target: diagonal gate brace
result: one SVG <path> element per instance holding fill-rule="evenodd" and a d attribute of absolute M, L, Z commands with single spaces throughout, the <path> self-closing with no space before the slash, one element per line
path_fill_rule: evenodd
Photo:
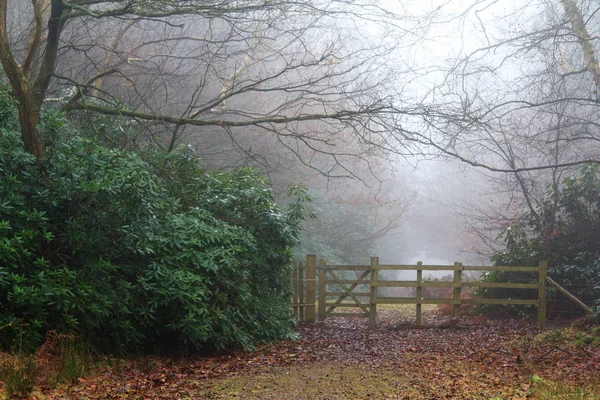
<path fill-rule="evenodd" d="M 354 301 L 362 310 L 365 315 L 369 317 L 369 311 L 352 292 L 366 277 L 372 270 L 366 270 L 349 288 L 343 283 L 341 281 L 333 271 L 327 271 L 333 279 L 341 288 L 345 294 L 339 297 L 333 305 L 326 311 L 325 316 L 329 316 L 333 311 L 346 297 L 350 296 Z"/>

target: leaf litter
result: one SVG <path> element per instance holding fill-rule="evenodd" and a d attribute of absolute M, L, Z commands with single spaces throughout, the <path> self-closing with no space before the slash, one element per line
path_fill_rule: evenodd
<path fill-rule="evenodd" d="M 67 386 L 35 392 L 34 398 L 45 399 L 373 399 L 522 399 L 545 398 L 534 390 L 542 382 L 559 382 L 578 392 L 580 387 L 586 388 L 582 397 L 560 397 L 578 399 L 600 399 L 600 390 L 595 390 L 600 380 L 600 348 L 567 342 L 539 340 L 541 331 L 533 321 L 509 319 L 490 319 L 466 316 L 450 324 L 433 309 L 424 315 L 424 328 L 414 328 L 402 320 L 406 318 L 406 309 L 386 309 L 378 312 L 378 328 L 370 331 L 366 319 L 350 318 L 332 318 L 317 324 L 305 324 L 298 327 L 300 339 L 264 344 L 252 353 L 236 352 L 205 358 L 180 359 L 152 357 L 119 361 L 110 366 L 99 367 L 95 374 Z"/>

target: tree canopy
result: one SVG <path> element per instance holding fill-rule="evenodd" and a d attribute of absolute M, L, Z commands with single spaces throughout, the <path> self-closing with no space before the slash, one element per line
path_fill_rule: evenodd
<path fill-rule="evenodd" d="M 39 158 L 44 154 L 44 141 L 36 127 L 40 113 L 44 108 L 57 106 L 74 116 L 84 111 L 127 118 L 144 129 L 144 135 L 170 151 L 183 140 L 206 144 L 216 137 L 226 137 L 241 152 L 258 159 L 257 147 L 275 146 L 309 168 L 330 176 L 362 176 L 369 173 L 370 165 L 368 158 L 383 149 L 400 153 L 403 146 L 402 127 L 397 125 L 394 134 L 384 127 L 388 120 L 419 113 L 420 106 L 402 106 L 393 83 L 401 72 L 386 66 L 385 60 L 402 37 L 419 37 L 420 22 L 405 15 L 392 14 L 370 2 L 348 2 L 305 0 L 297 2 L 248 0 L 239 2 L 176 0 L 169 1 L 35 0 L 29 2 L 2 0 L 0 4 L 0 59 L 14 95 L 18 100 L 22 137 L 27 151 Z"/>

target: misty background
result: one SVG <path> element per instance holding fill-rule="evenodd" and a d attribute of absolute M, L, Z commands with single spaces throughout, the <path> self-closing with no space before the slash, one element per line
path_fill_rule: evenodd
<path fill-rule="evenodd" d="M 597 96 L 600 78 L 596 55 L 599 20 L 595 2 L 567 0 L 511 1 L 419 1 L 346 2 L 322 1 L 297 3 L 245 1 L 225 6 L 209 1 L 204 9 L 180 16 L 179 2 L 145 3 L 132 13 L 112 2 L 91 2 L 88 8 L 77 6 L 62 29 L 55 70 L 44 101 L 45 107 L 67 111 L 74 122 L 93 128 L 100 141 L 138 148 L 149 144 L 170 151 L 182 145 L 200 157 L 206 170 L 230 170 L 241 167 L 255 168 L 267 177 L 278 203 L 287 205 L 289 187 L 305 186 L 315 218 L 308 218 L 296 258 L 312 252 L 332 263 L 365 263 L 375 254 L 385 263 L 490 264 L 490 256 L 506 244 L 497 236 L 513 221 L 535 210 L 549 185 L 554 187 L 598 154 Z M 21 0 L 8 0 L 7 29 L 13 55 L 23 65 L 45 58 L 43 50 L 30 51 L 32 3 Z M 49 0 L 37 3 L 44 19 L 50 14 Z M 119 129 L 108 126 L 117 119 Z"/>

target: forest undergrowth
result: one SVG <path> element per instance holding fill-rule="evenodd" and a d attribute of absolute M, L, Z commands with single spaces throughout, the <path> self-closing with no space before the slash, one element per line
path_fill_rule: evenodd
<path fill-rule="evenodd" d="M 600 399 L 600 331 L 596 328 L 589 331 L 567 328 L 553 320 L 543 332 L 537 327 L 534 320 L 490 319 L 479 316 L 465 316 L 451 323 L 433 307 L 424 313 L 424 328 L 415 328 L 408 322 L 414 317 L 412 308 L 404 307 L 378 311 L 378 328 L 370 331 L 365 318 L 348 319 L 332 318 L 322 323 L 301 325 L 298 329 L 299 339 L 276 342 L 259 346 L 255 352 L 233 352 L 219 356 L 182 359 L 163 357 L 145 357 L 123 360 L 109 359 L 97 360 L 90 374 L 53 387 L 43 383 L 32 391 L 31 398 L 40 399 L 464 399 Z"/>

